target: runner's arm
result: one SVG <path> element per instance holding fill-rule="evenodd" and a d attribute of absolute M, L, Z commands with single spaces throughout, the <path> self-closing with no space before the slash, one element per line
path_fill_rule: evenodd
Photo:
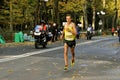
<path fill-rule="evenodd" d="M 72 30 L 69 31 L 73 34 L 76 35 L 77 35 L 77 32 L 75 24 L 73 22 L 72 26 Z"/>
<path fill-rule="evenodd" d="M 60 38 L 63 39 L 64 37 L 65 30 L 64 27 Z"/>

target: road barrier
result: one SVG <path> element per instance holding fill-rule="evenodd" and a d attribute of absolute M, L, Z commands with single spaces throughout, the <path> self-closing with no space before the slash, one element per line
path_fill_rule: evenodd
<path fill-rule="evenodd" d="M 24 42 L 23 33 L 21 31 L 17 33 L 15 33 L 14 41 L 17 42 Z"/>
<path fill-rule="evenodd" d="M 1 34 L 0 37 L 0 44 L 5 44 L 5 40 Z"/>

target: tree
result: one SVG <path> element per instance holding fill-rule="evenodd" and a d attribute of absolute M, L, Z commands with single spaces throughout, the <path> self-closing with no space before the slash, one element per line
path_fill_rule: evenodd
<path fill-rule="evenodd" d="M 117 8 L 115 8 L 115 1 L 113 0 L 65 0 L 68 2 L 63 2 L 63 0 L 50 0 L 48 1 L 46 6 L 47 8 L 47 15 L 49 18 L 49 20 L 59 23 L 60 23 L 60 20 L 63 21 L 65 20 L 65 14 L 69 13 L 73 14 L 74 18 L 74 21 L 80 21 L 81 17 L 84 16 L 84 26 L 87 27 L 88 23 L 93 24 L 94 27 L 97 27 L 98 22 L 97 19 L 99 19 L 97 14 L 95 14 L 99 11 L 103 11 L 102 10 L 106 12 L 105 18 L 107 21 L 108 22 L 104 25 L 108 24 L 108 26 L 111 26 L 113 22 L 113 26 L 116 23 L 115 20 L 120 20 L 115 18 L 119 18 L 120 17 L 115 17 L 115 13 L 116 14 L 119 16 L 118 14 L 120 13 L 119 10 L 120 6 L 118 5 L 120 2 L 119 0 L 115 0 L 117 1 Z M 0 17 L 0 25 L 3 26 L 10 26 L 10 24 L 12 25 L 11 30 L 15 28 L 13 27 L 19 26 L 21 29 L 21 26 L 27 25 L 27 24 L 32 22 L 33 25 L 33 20 L 36 25 L 39 21 L 40 20 L 36 18 L 41 18 L 41 12 L 44 12 L 44 10 L 43 10 L 40 2 L 39 1 L 41 0 L 35 0 L 37 1 L 31 0 L 1 0 L 0 3 L 0 12 L 1 10 Z M 117 14 L 116 12 L 117 10 Z M 89 18 L 88 16 L 89 14 Z M 104 3 L 105 2 L 107 3 Z M 60 16 L 61 15 L 63 16 Z"/>
<path fill-rule="evenodd" d="M 83 1 L 84 0 L 79 1 L 81 0 L 74 0 L 76 1 L 72 0 L 68 0 L 67 3 L 63 2 L 60 2 L 59 5 L 59 9 L 60 13 L 65 14 L 70 13 L 71 15 L 72 13 L 73 19 L 75 22 L 80 21 L 81 17 L 83 14 L 83 3 L 82 5 Z M 63 20 L 65 20 L 64 17 Z M 65 15 L 64 16 L 65 18 Z"/>
<path fill-rule="evenodd" d="M 20 25 L 21 25 L 20 28 L 22 25 L 23 24 L 27 24 L 29 22 L 33 22 L 33 19 L 34 15 L 33 17 L 34 10 L 35 2 L 31 0 L 21 0 L 15 1 L 17 0 L 11 0 L 9 1 L 5 0 L 4 3 L 3 10 L 2 8 L 2 13 L 0 15 L 3 17 L 0 18 L 0 22 L 6 24 L 4 25 L 9 25 L 10 23 L 10 31 L 13 31 L 13 26 Z"/>

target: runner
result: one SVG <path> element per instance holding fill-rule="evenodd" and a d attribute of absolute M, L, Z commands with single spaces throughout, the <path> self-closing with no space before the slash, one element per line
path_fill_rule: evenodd
<path fill-rule="evenodd" d="M 70 48 L 71 54 L 72 55 L 71 64 L 73 66 L 75 62 L 75 52 L 74 51 L 76 43 L 75 38 L 76 38 L 77 30 L 76 32 L 76 27 L 74 23 L 72 21 L 71 15 L 67 15 L 66 17 L 66 21 L 67 21 L 65 25 L 64 26 L 62 37 L 63 39 L 64 37 L 64 59 L 65 65 L 64 70 L 67 70 L 68 68 L 68 48 Z"/>

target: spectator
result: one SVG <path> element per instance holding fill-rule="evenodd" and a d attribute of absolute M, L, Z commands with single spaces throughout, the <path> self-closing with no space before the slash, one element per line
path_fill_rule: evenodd
<path fill-rule="evenodd" d="M 120 27 L 118 27 L 118 31 L 119 43 L 120 41 Z"/>
<path fill-rule="evenodd" d="M 111 30 L 112 36 L 114 36 L 114 34 L 115 28 L 113 26 Z"/>
<path fill-rule="evenodd" d="M 51 31 L 53 35 L 52 40 L 52 42 L 57 41 L 58 33 L 58 25 L 55 23 L 54 22 L 51 28 Z"/>
<path fill-rule="evenodd" d="M 77 36 L 76 36 L 78 40 L 80 36 L 80 35 L 81 28 L 82 26 L 80 22 L 79 21 L 76 27 L 77 31 Z"/>

